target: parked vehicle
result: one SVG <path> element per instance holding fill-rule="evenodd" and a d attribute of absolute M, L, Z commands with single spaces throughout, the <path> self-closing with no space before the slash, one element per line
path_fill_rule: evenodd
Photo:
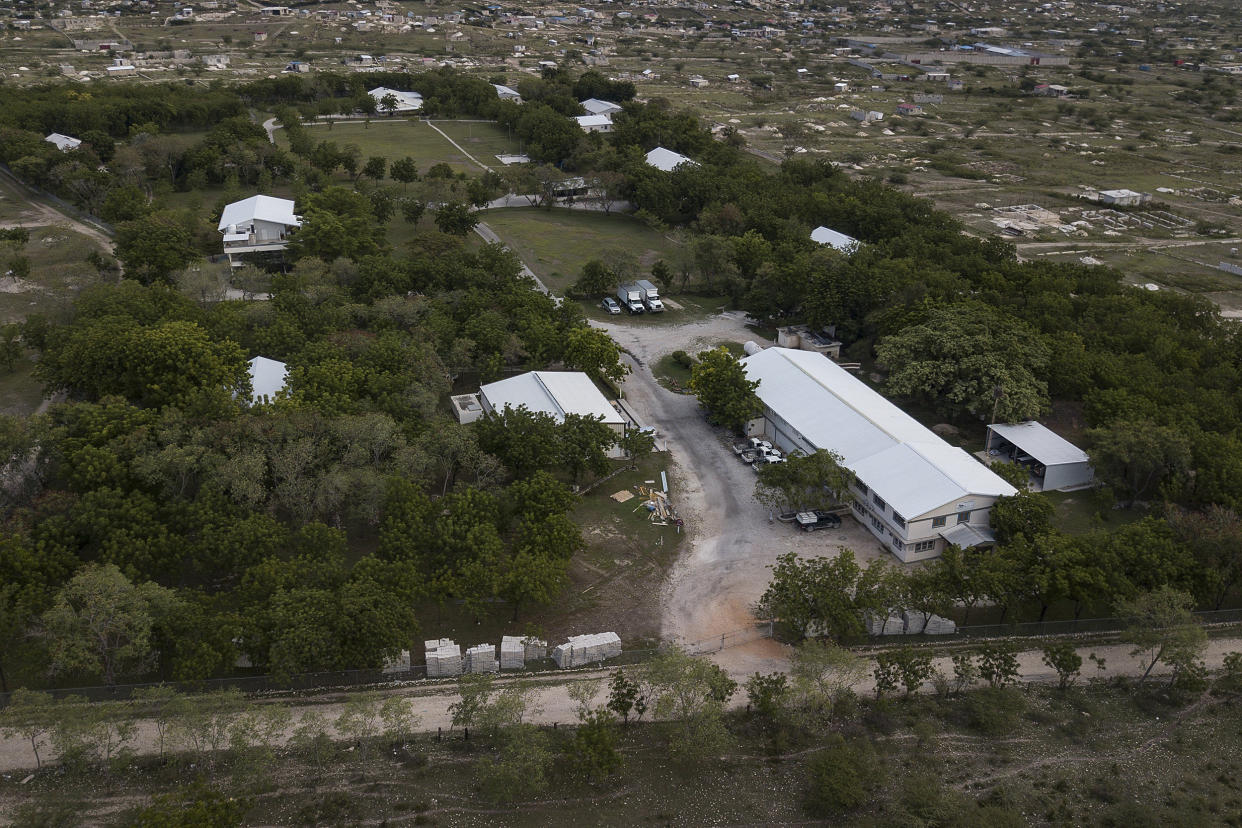
<path fill-rule="evenodd" d="M 750 449 L 769 452 L 774 450 L 772 443 L 763 439 L 751 437 L 748 443 Z"/>
<path fill-rule="evenodd" d="M 634 284 L 639 288 L 642 300 L 647 311 L 653 313 L 664 312 L 664 306 L 655 285 L 650 280 L 638 280 Z"/>
<path fill-rule="evenodd" d="M 620 314 L 621 308 L 617 301 L 611 297 L 605 297 L 602 302 L 602 306 L 608 313 L 613 315 Z"/>
<path fill-rule="evenodd" d="M 631 315 L 644 313 L 645 307 L 642 300 L 642 292 L 634 283 L 628 283 L 620 286 L 617 291 L 617 299 L 622 307 L 624 307 Z"/>
<path fill-rule="evenodd" d="M 754 460 L 754 468 L 757 470 L 767 465 L 782 463 L 786 462 L 785 458 L 776 453 L 762 454 Z"/>
<path fill-rule="evenodd" d="M 795 519 L 799 527 L 805 531 L 810 532 L 822 528 L 834 529 L 840 527 L 842 521 L 838 515 L 822 510 L 797 512 Z"/>

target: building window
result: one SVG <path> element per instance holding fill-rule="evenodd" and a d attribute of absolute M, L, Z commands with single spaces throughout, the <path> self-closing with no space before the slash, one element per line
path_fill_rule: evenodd
<path fill-rule="evenodd" d="M 904 518 L 893 510 L 892 519 L 895 525 L 902 529 L 906 528 L 906 522 Z"/>
<path fill-rule="evenodd" d="M 964 511 L 957 514 L 957 523 L 960 524 L 966 523 L 969 521 L 971 513 L 970 511 Z"/>
<path fill-rule="evenodd" d="M 935 548 L 936 540 L 926 540 L 914 543 L 911 548 L 913 552 L 917 553 L 930 551 Z"/>
<path fill-rule="evenodd" d="M 865 514 L 865 510 L 862 504 L 857 501 L 851 503 L 853 509 L 861 515 Z"/>
<path fill-rule="evenodd" d="M 872 525 L 877 532 L 882 536 L 884 531 L 884 527 L 880 520 L 876 516 L 871 516 L 870 520 Z"/>
<path fill-rule="evenodd" d="M 886 507 L 886 503 L 878 494 L 872 493 L 872 500 L 874 505 L 876 505 L 882 514 Z"/>
<path fill-rule="evenodd" d="M 932 519 L 932 528 L 937 528 L 944 527 L 946 523 L 946 516 L 939 516 Z"/>
<path fill-rule="evenodd" d="M 856 479 L 854 482 L 855 488 L 864 495 L 868 494 L 869 490 L 867 486 L 860 480 Z"/>

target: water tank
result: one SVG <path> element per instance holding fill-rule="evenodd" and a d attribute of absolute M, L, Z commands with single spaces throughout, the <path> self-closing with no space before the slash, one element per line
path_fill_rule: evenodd
<path fill-rule="evenodd" d="M 763 350 L 762 346 L 757 343 L 753 340 L 749 340 L 744 343 L 744 351 L 748 356 L 756 354 Z"/>

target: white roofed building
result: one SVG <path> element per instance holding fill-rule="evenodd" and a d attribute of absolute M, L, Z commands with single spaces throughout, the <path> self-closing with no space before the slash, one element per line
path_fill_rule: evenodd
<path fill-rule="evenodd" d="M 1073 489 L 1089 486 L 1095 478 L 1088 454 L 1038 422 L 1028 421 L 1023 423 L 989 425 L 986 443 L 987 455 L 1001 461 L 1013 462 L 1029 470 L 1037 488 L 1044 491 Z"/>
<path fill-rule="evenodd" d="M 607 133 L 611 132 L 613 128 L 613 124 L 610 117 L 606 115 L 592 115 L 575 116 L 574 119 L 582 130 L 589 132 L 594 132 Z"/>
<path fill-rule="evenodd" d="M 258 356 L 249 361 L 249 374 L 251 382 L 251 403 L 257 405 L 272 402 L 287 387 L 288 368 L 285 363 L 264 357 Z"/>
<path fill-rule="evenodd" d="M 812 231 L 811 236 L 812 241 L 820 244 L 827 245 L 845 254 L 852 254 L 858 247 L 860 243 L 857 239 L 824 226 L 819 226 Z"/>
<path fill-rule="evenodd" d="M 493 84 L 499 99 L 512 101 L 516 103 L 522 103 L 521 95 L 515 90 L 502 84 Z"/>
<path fill-rule="evenodd" d="M 474 395 L 462 395 L 453 399 L 460 422 L 470 422 L 486 414 L 524 407 L 529 411 L 546 413 L 559 423 L 569 414 L 601 418 L 603 423 L 620 435 L 625 432 L 628 421 L 608 400 L 585 373 L 566 371 L 533 371 L 481 386 L 477 398 L 478 407 L 466 404 L 474 401 Z M 615 446 L 609 452 L 610 456 L 622 456 L 621 450 Z"/>
<path fill-rule="evenodd" d="M 764 406 L 764 415 L 748 424 L 748 434 L 766 437 L 782 450 L 812 453 L 820 448 L 837 453 L 856 478 L 853 508 L 855 517 L 904 563 L 938 556 L 948 542 L 964 548 L 994 542 L 989 523 L 990 506 L 998 497 L 1016 494 L 1015 489 L 967 452 L 951 445 L 827 357 L 810 351 L 766 348 L 741 360 L 749 379 L 760 381 L 756 391 Z"/>
<path fill-rule="evenodd" d="M 423 98 L 420 93 L 396 90 L 384 87 L 378 87 L 367 92 L 375 101 L 378 111 L 386 112 L 381 101 L 387 96 L 391 94 L 396 101 L 396 107 L 392 111 L 398 113 L 419 111 L 423 105 Z"/>
<path fill-rule="evenodd" d="M 52 144 L 57 147 L 60 151 L 65 152 L 77 149 L 83 143 L 80 139 L 54 132 L 45 137 L 44 141 Z"/>
<path fill-rule="evenodd" d="M 588 114 L 609 116 L 622 110 L 621 106 L 614 103 L 593 98 L 580 102 Z"/>
<path fill-rule="evenodd" d="M 217 229 L 222 233 L 224 251 L 229 257 L 232 266 L 237 267 L 242 265 L 241 258 L 244 254 L 281 251 L 287 246 L 289 237 L 301 224 L 301 217 L 294 214 L 295 203 L 291 200 L 262 195 L 257 195 L 228 205 L 223 210 Z"/>
<path fill-rule="evenodd" d="M 698 166 L 697 162 L 684 155 L 662 147 L 657 147 L 647 153 L 645 159 L 647 164 L 665 172 L 670 172 L 683 165 Z"/>

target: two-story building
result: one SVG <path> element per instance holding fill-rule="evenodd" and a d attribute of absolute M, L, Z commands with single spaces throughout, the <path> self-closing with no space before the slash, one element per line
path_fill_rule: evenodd
<path fill-rule="evenodd" d="M 760 381 L 756 393 L 764 405 L 764 414 L 747 425 L 749 435 L 766 437 L 782 450 L 812 453 L 822 448 L 836 453 L 855 476 L 853 509 L 855 517 L 904 563 L 938 556 L 949 543 L 965 548 L 994 542 L 989 523 L 990 509 L 997 497 L 1014 495 L 1017 490 L 961 448 L 954 447 L 828 358 L 816 352 L 767 347 L 741 360 L 749 379 Z"/>
<path fill-rule="evenodd" d="M 233 267 L 240 267 L 246 254 L 282 251 L 287 246 L 290 235 L 301 225 L 301 217 L 294 214 L 295 201 L 263 195 L 257 195 L 229 204 L 224 208 L 218 227 L 223 237 L 223 249 Z"/>

